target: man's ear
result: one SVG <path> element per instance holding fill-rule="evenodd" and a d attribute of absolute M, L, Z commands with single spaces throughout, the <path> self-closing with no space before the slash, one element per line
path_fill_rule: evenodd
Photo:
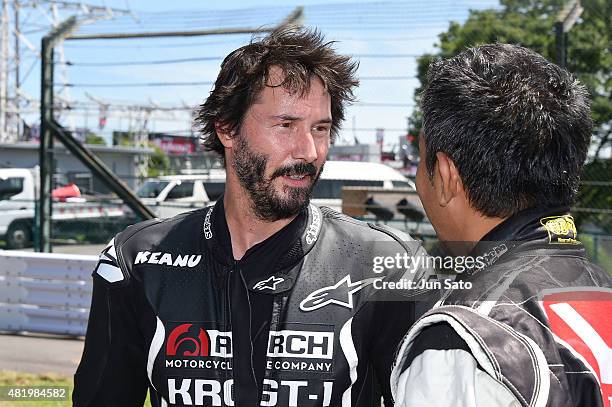
<path fill-rule="evenodd" d="M 222 143 L 225 148 L 232 148 L 235 131 L 231 130 L 231 126 L 229 124 L 221 122 L 215 122 L 215 130 L 221 143 Z"/>
<path fill-rule="evenodd" d="M 458 171 L 452 159 L 442 152 L 437 152 L 436 157 L 436 162 L 434 178 L 438 185 L 436 188 L 438 197 L 439 204 L 444 207 L 448 205 L 453 199 L 459 197 L 463 192 L 463 185 Z"/>

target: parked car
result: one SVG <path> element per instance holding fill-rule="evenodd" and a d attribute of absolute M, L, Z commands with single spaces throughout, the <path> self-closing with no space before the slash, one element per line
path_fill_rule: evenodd
<path fill-rule="evenodd" d="M 7 248 L 20 249 L 31 245 L 33 238 L 33 229 L 36 203 L 40 186 L 38 168 L 0 168 L 0 238 L 6 241 Z M 93 202 L 80 195 L 77 187 L 73 184 L 57 188 L 51 193 L 54 198 L 53 209 L 51 219 L 54 225 L 60 224 L 65 228 L 71 227 L 71 224 L 75 224 L 73 229 L 81 229 L 84 221 L 96 221 L 102 218 L 116 218 L 123 217 L 124 212 L 119 205 L 102 202 Z"/>
<path fill-rule="evenodd" d="M 146 180 L 138 189 L 136 193 L 139 198 L 155 212 L 158 217 L 163 218 L 168 218 L 176 215 L 196 208 L 205 206 L 215 201 L 223 194 L 225 187 L 225 171 L 221 169 L 209 171 L 205 174 L 193 175 L 186 175 L 164 176 L 158 178 Z"/>
<path fill-rule="evenodd" d="M 185 175 L 165 176 L 145 181 L 137 191 L 137 195 L 156 212 L 159 217 L 166 218 L 198 207 L 202 207 L 216 201 L 224 191 L 225 183 L 225 171 L 221 169 L 214 169 L 204 174 L 196 175 Z M 390 190 L 396 188 L 407 188 L 415 191 L 414 183 L 392 168 L 380 163 L 341 161 L 328 161 L 313 192 L 312 200 L 315 204 L 327 206 L 341 212 L 342 202 L 342 186 L 352 186 L 379 187 Z"/>

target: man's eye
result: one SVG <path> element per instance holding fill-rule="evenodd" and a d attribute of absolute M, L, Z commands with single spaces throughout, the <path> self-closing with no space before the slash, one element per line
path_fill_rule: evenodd
<path fill-rule="evenodd" d="M 289 128 L 291 127 L 291 123 L 289 122 L 284 122 L 279 124 L 279 127 L 285 128 Z"/>
<path fill-rule="evenodd" d="M 315 126 L 315 131 L 321 133 L 326 133 L 330 131 L 330 128 L 326 126 L 317 126 L 316 128 Z"/>

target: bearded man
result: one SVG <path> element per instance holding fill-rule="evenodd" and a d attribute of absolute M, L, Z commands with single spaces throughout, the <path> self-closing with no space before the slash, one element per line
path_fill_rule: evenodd
<path fill-rule="evenodd" d="M 222 156 L 227 172 L 225 195 L 213 206 L 168 219 L 143 222 L 120 232 L 104 251 L 94 274 L 94 293 L 83 359 L 75 376 L 74 406 L 141 406 L 149 386 L 153 405 L 272 406 L 369 406 L 379 405 L 382 395 L 390 406 L 389 376 L 394 350 L 415 317 L 414 301 L 381 301 L 373 283 L 382 279 L 397 280 L 406 270 L 399 268 L 373 271 L 374 258 L 425 255 L 419 245 L 405 234 L 360 222 L 309 202 L 310 195 L 323 167 L 329 148 L 343 120 L 346 103 L 354 99 L 356 62 L 337 54 L 318 32 L 283 28 L 226 56 L 211 94 L 199 110 L 198 120 L 202 128 L 204 145 Z M 410 278 L 418 278 L 423 270 L 411 270 Z"/>

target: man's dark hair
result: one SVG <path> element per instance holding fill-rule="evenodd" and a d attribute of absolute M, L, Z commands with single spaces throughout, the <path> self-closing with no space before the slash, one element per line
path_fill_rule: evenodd
<path fill-rule="evenodd" d="M 223 123 L 231 131 L 239 131 L 244 115 L 256 99 L 264 86 L 280 86 L 304 96 L 308 90 L 312 76 L 318 77 L 330 95 L 332 116 L 331 135 L 333 141 L 345 116 L 345 104 L 354 100 L 353 87 L 359 85 L 355 75 L 358 64 L 348 57 L 337 54 L 331 46 L 331 42 L 324 42 L 323 36 L 317 31 L 299 28 L 284 28 L 275 30 L 262 39 L 255 41 L 232 52 L 225 58 L 211 94 L 198 110 L 196 120 L 203 135 L 203 143 L 206 149 L 214 151 L 224 157 L 224 149 L 215 130 L 215 122 Z M 282 69 L 284 76 L 283 83 L 269 83 L 268 79 L 269 69 L 275 65 Z"/>
<path fill-rule="evenodd" d="M 535 206 L 566 206 L 572 203 L 578 190 L 580 173 L 586 157 L 592 130 L 588 94 L 585 88 L 566 71 L 531 50 L 516 45 L 494 44 L 471 48 L 450 59 L 434 61 L 429 68 L 427 85 L 422 95 L 423 129 L 426 148 L 426 165 L 431 179 L 435 166 L 437 152 L 443 152 L 452 159 L 458 170 L 473 208 L 489 217 L 507 217 L 520 210 Z"/>

